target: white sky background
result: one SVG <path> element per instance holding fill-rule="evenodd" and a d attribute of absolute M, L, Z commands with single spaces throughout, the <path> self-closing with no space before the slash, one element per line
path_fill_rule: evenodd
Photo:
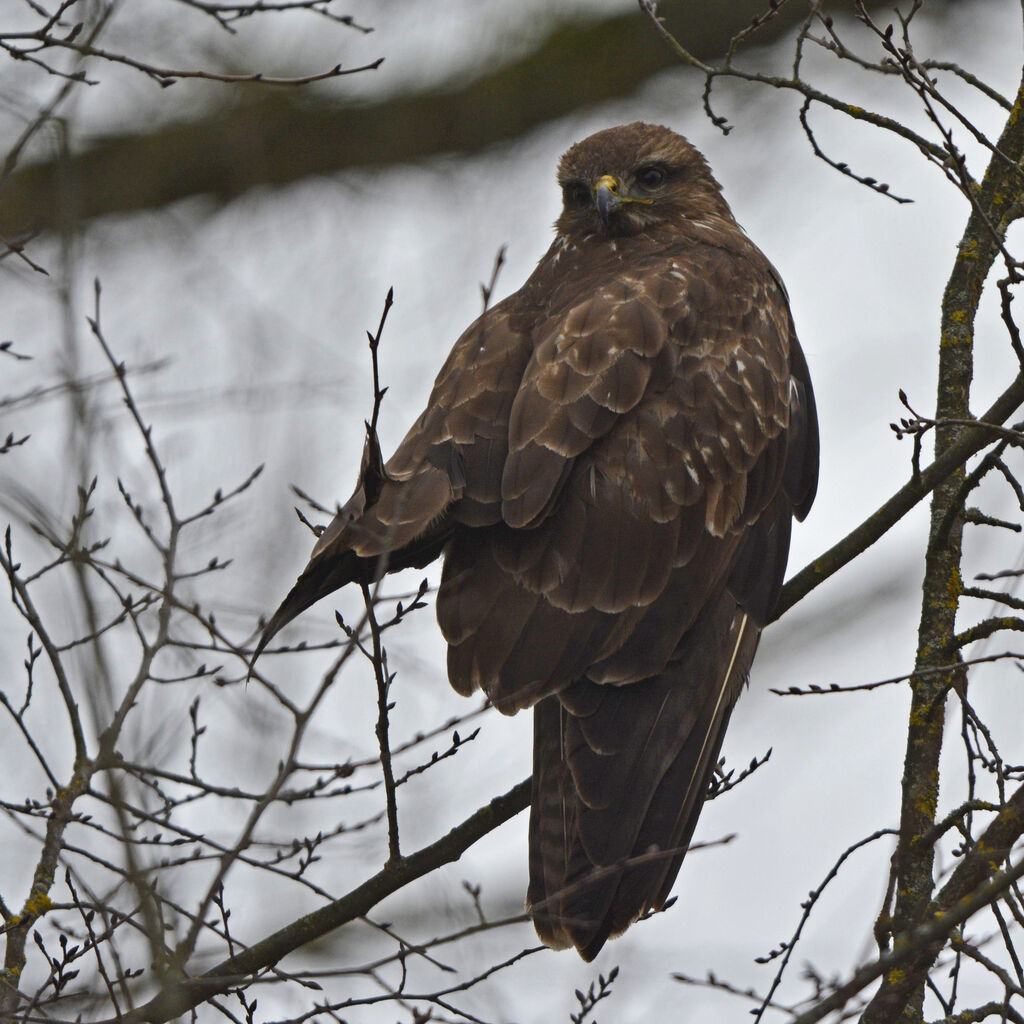
<path fill-rule="evenodd" d="M 790 567 L 795 572 L 864 519 L 909 477 L 910 441 L 897 442 L 887 424 L 902 415 L 897 388 L 925 415 L 933 408 L 939 303 L 967 211 L 965 201 L 909 145 L 820 110 L 813 121 L 829 153 L 916 201 L 901 207 L 842 177 L 814 158 L 797 124 L 794 98 L 765 90 L 724 86 L 715 105 L 736 127 L 724 138 L 700 110 L 701 80 L 682 71 L 662 74 L 639 94 L 561 120 L 484 154 L 373 173 L 356 171 L 252 193 L 224 207 L 199 198 L 160 212 L 98 221 L 85 235 L 72 272 L 83 365 L 101 366 L 84 324 L 94 276 L 102 279 L 105 335 L 128 365 L 166 357 L 167 369 L 136 384 L 183 508 L 193 508 L 264 461 L 268 470 L 248 499 L 196 531 L 195 564 L 216 554 L 236 561 L 214 582 L 219 620 L 241 638 L 282 596 L 307 557 L 311 538 L 293 517 L 291 482 L 329 503 L 349 496 L 371 402 L 364 330 L 375 328 L 388 286 L 396 294 L 380 357 L 388 392 L 380 432 L 387 453 L 418 414 L 450 344 L 477 312 L 496 250 L 508 246 L 497 298 L 519 286 L 548 244 L 559 201 L 553 167 L 569 143 L 610 124 L 641 118 L 670 124 L 705 152 L 740 222 L 780 269 L 818 393 L 823 468 L 817 504 L 794 538 Z M 739 833 L 729 847 L 692 854 L 681 870 L 674 909 L 609 944 L 593 966 L 568 953 L 534 956 L 463 997 L 460 1004 L 491 1022 L 568 1020 L 577 989 L 618 963 L 623 973 L 597 1020 L 678 1020 L 693 1024 L 745 1019 L 742 1001 L 673 982 L 672 970 L 765 988 L 776 968 L 752 963 L 792 932 L 806 896 L 850 842 L 897 821 L 907 694 L 901 687 L 860 695 L 781 700 L 769 687 L 849 684 L 902 674 L 912 666 L 926 523 L 924 507 L 768 631 L 724 747 L 736 769 L 772 746 L 772 760 L 741 787 L 705 809 L 696 839 Z M 346 64 L 387 57 L 376 76 L 341 81 L 338 90 L 392 90 L 469 61 L 481 38 L 518 47 L 531 33 L 529 7 L 497 0 L 488 4 L 351 4 L 350 12 L 377 31 L 366 37 L 340 33 Z M 139 711 L 138 743 L 156 738 L 171 764 L 188 757 L 186 708 L 201 694 L 210 773 L 251 789 L 274 768 L 273 713 L 257 687 L 220 690 L 198 683 Z M 427 773 L 403 797 L 406 850 L 428 842 L 529 773 L 530 721 L 491 715 L 476 743 Z M 884 889 L 890 846 L 883 841 L 855 856 L 812 917 L 783 992 L 796 996 L 807 959 L 825 976 L 845 975 L 872 952 L 870 931 Z M 405 932 L 420 939 L 473 917 L 460 880 L 483 881 L 483 902 L 497 914 L 515 911 L 526 885 L 526 814 L 522 814 L 452 867 L 375 915 L 401 923 L 417 898 L 453 914 L 450 923 L 410 920 Z M 958 61 L 1007 95 L 1016 89 L 1021 50 L 1019 6 L 1011 0 L 985 0 L 915 21 L 917 54 Z M 6 262 L 0 265 L 0 335 L 35 357 L 33 363 L 0 362 L 0 393 L 11 393 L 57 375 L 61 342 L 55 285 Z M 450 693 L 444 677 L 444 648 L 431 612 L 424 611 L 388 640 L 397 670 L 395 732 L 399 738 L 471 707 Z M 77 482 L 66 477 L 64 414 L 53 406 L 0 424 L 0 435 L 32 429 L 31 445 L 0 462 L 0 492 L 9 500 L 14 479 L 67 511 Z M 373 752 L 373 679 L 361 669 L 350 673 L 313 739 L 325 761 Z M 101 392 L 106 448 L 99 460 L 98 523 L 119 505 L 115 476 L 144 488 L 142 451 L 112 390 Z M 120 88 L 98 87 L 82 99 L 82 130 L 107 130 L 166 110 L 164 91 L 136 77 L 120 76 Z M 821 57 L 810 64 L 829 91 L 921 126 L 916 100 L 895 80 L 873 80 Z M 1014 366 L 993 302 L 987 303 L 980 332 L 974 410 L 979 414 L 1011 379 Z M 992 709 L 1010 761 L 1024 718 L 1016 668 L 977 674 L 979 703 Z M 323 861 L 318 875 L 336 895 L 380 867 L 386 840 L 378 828 Z M 309 52 L 312 65 L 331 63 L 324 32 L 274 18 L 269 36 L 249 28 L 258 55 Z M 314 904 L 236 897 L 236 924 L 255 940 Z M 495 932 L 469 950 L 467 970 L 483 967 L 534 941 L 526 925 Z M 971 572 L 1011 568 L 1021 554 L 1016 539 L 998 546 L 975 530 L 969 542 Z M 344 593 L 309 612 L 288 637 L 331 637 L 334 606 L 356 618 L 357 597 Z M 0 609 L 0 657 L 10 679 L 24 655 L 24 629 Z M 297 656 L 272 663 L 281 681 L 307 688 L 323 659 Z M 985 130 L 997 135 L 1002 114 L 962 87 L 951 91 Z M 300 1012 L 300 1002 L 261 989 L 260 1009 L 272 1017 Z M 784 45 L 748 56 L 758 66 L 787 67 L 791 54 Z M 4 798 L 20 798 L 40 780 L 15 773 Z M 0 887 L 8 892 L 30 866 L 0 865 Z M 395 1009 L 348 1013 L 351 1022 L 393 1021 Z M 176 65 L 197 63 L 186 38 L 170 46 Z M 14 532 L 26 560 L 42 556 L 24 527 Z M 1012 501 L 993 488 L 985 511 L 1012 511 Z M 57 269 L 57 252 L 41 242 L 35 257 Z M 971 657 L 1012 646 L 997 638 Z"/>

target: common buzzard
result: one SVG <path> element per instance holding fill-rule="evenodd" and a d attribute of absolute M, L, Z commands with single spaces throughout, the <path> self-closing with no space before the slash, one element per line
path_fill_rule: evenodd
<path fill-rule="evenodd" d="M 558 169 L 564 203 L 553 244 L 522 288 L 484 314 L 461 335 L 439 374 L 426 408 L 382 471 L 365 463 L 358 488 L 315 545 L 310 562 L 267 626 L 259 650 L 292 618 L 344 584 L 445 558 L 436 611 L 448 648 L 449 681 L 461 695 L 481 688 L 503 714 L 534 707 L 534 759 L 528 903 L 538 934 L 551 947 L 575 946 L 587 961 L 645 911 L 663 907 L 693 834 L 731 712 L 779 595 L 787 559 L 792 517 L 805 517 L 817 483 L 818 435 L 811 383 L 779 276 L 735 221 L 702 155 L 665 126 L 635 123 L 598 132 L 567 150 Z"/>

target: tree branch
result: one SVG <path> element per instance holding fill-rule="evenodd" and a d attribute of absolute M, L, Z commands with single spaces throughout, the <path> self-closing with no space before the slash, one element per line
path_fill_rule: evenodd
<path fill-rule="evenodd" d="M 287 954 L 341 926 L 366 915 L 375 905 L 417 879 L 448 863 L 456 861 L 477 841 L 529 806 L 531 781 L 527 779 L 481 808 L 433 844 L 391 863 L 345 896 L 299 919 L 212 968 L 199 977 L 185 980 L 160 992 L 141 1007 L 101 1024 L 160 1024 L 176 1017 L 216 995 L 236 986 L 241 980 L 277 963 Z"/>

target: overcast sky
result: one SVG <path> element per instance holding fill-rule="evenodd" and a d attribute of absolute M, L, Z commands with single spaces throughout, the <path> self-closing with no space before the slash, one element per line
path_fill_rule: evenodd
<path fill-rule="evenodd" d="M 199 198 L 162 211 L 94 223 L 74 255 L 72 285 L 84 368 L 100 366 L 84 325 L 94 277 L 102 279 L 106 337 L 127 362 L 168 361 L 136 385 L 186 509 L 266 463 L 253 498 L 199 533 L 194 554 L 235 558 L 231 572 L 215 581 L 220 620 L 242 638 L 286 590 L 307 557 L 311 537 L 294 519 L 291 482 L 330 504 L 349 496 L 371 402 L 364 331 L 375 328 L 388 287 L 396 292 L 380 355 L 387 396 L 380 433 L 388 452 L 420 411 L 448 347 L 480 309 L 480 290 L 500 246 L 507 249 L 497 297 L 518 288 L 548 244 L 559 203 L 554 166 L 568 144 L 611 124 L 640 119 L 666 123 L 705 152 L 740 223 L 782 272 L 816 388 L 823 437 L 818 500 L 807 522 L 795 530 L 790 566 L 794 572 L 857 525 L 909 477 L 910 441 L 898 442 L 887 425 L 900 416 L 899 387 L 922 413 L 933 410 L 940 299 L 967 213 L 965 202 L 910 145 L 820 110 L 813 121 L 830 154 L 915 201 L 901 206 L 853 183 L 814 158 L 797 122 L 795 99 L 771 91 L 723 87 L 717 105 L 736 127 L 726 138 L 702 114 L 699 79 L 681 70 L 661 75 L 637 95 L 575 114 L 483 154 L 370 173 L 357 171 L 255 192 L 223 207 Z M 619 963 L 624 971 L 602 1021 L 677 1020 L 698 1024 L 744 1019 L 742 1001 L 674 983 L 672 970 L 764 987 L 774 968 L 754 964 L 796 926 L 801 902 L 850 842 L 897 821 L 907 695 L 904 689 L 826 698 L 780 699 L 767 691 L 778 686 L 863 682 L 903 674 L 912 666 L 927 517 L 922 507 L 854 565 L 823 586 L 767 633 L 724 747 L 732 767 L 773 748 L 772 760 L 740 788 L 704 810 L 696 840 L 739 834 L 728 847 L 692 854 L 680 872 L 674 909 L 609 944 L 592 967 L 568 953 L 535 956 L 467 996 L 463 1004 L 492 1021 L 568 1020 L 574 990 Z M 388 56 L 382 90 L 468 60 L 477 37 L 527 39 L 531 21 L 519 1 L 483 5 L 352 4 L 353 15 L 378 29 L 354 53 Z M 406 798 L 408 842 L 426 842 L 529 773 L 530 722 L 491 714 L 476 745 L 426 774 Z M 825 975 L 844 974 L 871 953 L 870 928 L 882 897 L 891 847 L 884 841 L 855 856 L 813 918 L 786 991 L 797 995 L 805 959 Z M 1021 50 L 1019 6 L 1011 0 L 983 0 L 916 20 L 916 53 L 960 62 L 1007 95 L 1016 90 Z M 1 365 L 5 395 L 57 375 L 62 323 L 54 285 L 6 262 L 0 265 L 0 332 L 35 361 Z M 396 731 L 409 733 L 466 708 L 444 679 L 444 648 L 431 612 L 422 612 L 389 646 L 398 673 Z M 526 815 L 519 816 L 432 883 L 402 897 L 400 914 L 418 897 L 471 918 L 461 879 L 481 881 L 503 911 L 526 890 Z M 0 486 L 22 485 L 69 508 L 64 415 L 51 405 L 0 430 L 33 429 L 32 458 L 4 459 Z M 258 689 L 202 693 L 229 772 L 264 772 L 279 754 L 247 746 L 239 731 L 273 719 Z M 372 679 L 355 671 L 314 738 L 325 758 L 372 752 Z M 118 505 L 115 477 L 143 481 L 143 454 L 112 391 L 101 393 L 106 447 L 96 462 L 99 510 Z M 893 79 L 873 79 L 823 58 L 811 62 L 823 88 L 921 126 L 916 98 Z M 980 413 L 1009 381 L 1015 367 L 991 301 L 981 319 L 974 411 Z M 110 127 L 159 108 L 160 90 L 147 82 L 87 98 L 85 124 Z M 984 675 L 1005 741 L 1024 734 L 1024 701 L 1009 667 Z M 336 872 L 370 873 L 382 861 L 382 832 L 318 867 L 335 892 L 343 891 Z M 166 719 L 145 719 L 173 758 L 187 756 L 186 709 L 195 692 L 178 688 Z M 533 942 L 526 925 L 489 935 L 468 957 L 479 968 Z M 352 594 L 311 611 L 289 636 L 327 638 L 334 629 L 332 607 L 356 608 Z M 1020 551 L 971 540 L 972 572 L 1016 565 Z M 961 87 L 951 91 L 982 128 L 997 135 L 1001 112 Z M 261 904 L 244 913 L 256 936 L 288 919 L 294 908 Z M 16 667 L 23 656 L 23 636 L 4 607 L 0 654 Z M 748 57 L 762 67 L 785 68 L 791 55 L 786 44 Z M 314 679 L 318 660 L 280 661 L 281 670 Z M 284 1014 L 300 1008 L 264 990 L 260 1006 Z M 391 1021 L 395 1011 L 353 1014 L 352 1021 Z M 58 268 L 58 251 L 44 240 L 38 256 Z M 310 35 L 286 38 L 289 46 L 318 45 Z M 993 491 L 991 510 L 1013 505 Z"/>

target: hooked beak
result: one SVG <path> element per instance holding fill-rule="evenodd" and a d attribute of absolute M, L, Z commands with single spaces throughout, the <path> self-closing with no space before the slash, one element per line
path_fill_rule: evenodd
<path fill-rule="evenodd" d="M 612 175 L 606 174 L 599 179 L 594 190 L 596 207 L 603 222 L 607 227 L 613 214 L 621 208 L 623 201 L 620 195 L 621 186 L 617 178 Z"/>

